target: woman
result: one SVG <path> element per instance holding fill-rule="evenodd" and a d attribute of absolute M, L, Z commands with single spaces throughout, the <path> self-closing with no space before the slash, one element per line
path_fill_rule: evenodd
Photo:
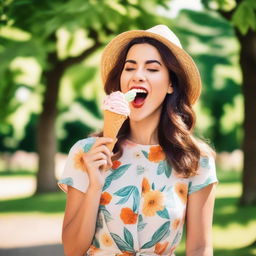
<path fill-rule="evenodd" d="M 142 89 L 130 105 L 131 113 L 119 131 L 116 144 L 112 154 L 106 146 L 112 139 L 102 137 L 102 133 L 77 142 L 71 149 L 62 179 L 58 182 L 62 189 L 67 192 L 67 201 L 62 234 L 65 253 L 69 256 L 86 255 L 168 255 L 173 256 L 182 236 L 183 223 L 186 223 L 186 256 L 213 256 L 211 232 L 214 203 L 214 185 L 217 181 L 213 153 L 205 144 L 195 139 L 192 135 L 195 119 L 192 106 L 200 96 L 201 84 L 199 73 L 192 59 L 182 48 L 179 40 L 169 28 L 163 25 L 158 25 L 148 30 L 128 31 L 119 35 L 108 44 L 103 53 L 102 60 L 102 74 L 106 94 L 119 90 L 125 93 L 133 88 Z"/>

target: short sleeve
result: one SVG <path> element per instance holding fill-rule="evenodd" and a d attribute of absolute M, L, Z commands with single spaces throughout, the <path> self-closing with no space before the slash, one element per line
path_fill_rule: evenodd
<path fill-rule="evenodd" d="M 188 190 L 188 193 L 191 194 L 213 183 L 218 183 L 218 181 L 216 173 L 215 161 L 214 157 L 201 157 L 200 160 L 200 164 L 198 172 L 198 174 L 190 178 Z"/>
<path fill-rule="evenodd" d="M 84 193 L 87 191 L 89 184 L 89 179 L 82 158 L 84 153 L 89 151 L 95 141 L 95 137 L 92 137 L 81 140 L 80 140 L 73 145 L 68 155 L 62 175 L 60 180 L 58 180 L 58 186 L 66 193 L 69 186 L 73 187 Z"/>

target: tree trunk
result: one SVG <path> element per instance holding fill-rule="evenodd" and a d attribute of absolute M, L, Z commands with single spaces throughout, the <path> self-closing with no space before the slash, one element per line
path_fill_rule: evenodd
<path fill-rule="evenodd" d="M 63 61 L 58 61 L 57 54 L 56 52 L 48 55 L 48 62 L 52 69 L 48 71 L 44 72 L 43 77 L 45 78 L 46 88 L 44 94 L 43 100 L 42 112 L 39 118 L 37 129 L 37 147 L 39 159 L 39 162 L 37 178 L 37 186 L 36 193 L 41 193 L 48 192 L 57 191 L 57 185 L 55 175 L 55 157 L 57 149 L 57 142 L 55 128 L 55 122 L 57 114 L 57 103 L 60 84 L 61 77 L 67 68 L 75 64 L 79 63 L 90 55 L 98 49 L 101 45 L 98 39 L 98 35 L 95 31 L 91 30 L 89 35 L 95 40 L 95 44 L 92 47 L 87 49 L 80 55 L 76 57 L 70 57 Z"/>
<path fill-rule="evenodd" d="M 44 73 L 44 75 L 46 86 L 43 99 L 42 112 L 39 118 L 39 121 L 37 129 L 37 146 L 39 158 L 39 162 L 37 180 L 37 188 L 36 193 L 40 193 L 47 192 L 57 191 L 57 187 L 55 175 L 55 168 L 56 142 L 55 122 L 57 109 L 57 103 L 60 81 L 63 71 L 62 66 L 56 64 L 56 59 L 54 55 L 49 56 L 49 62 L 51 65 L 54 64 L 53 69 Z"/>
<path fill-rule="evenodd" d="M 256 204 L 256 107 L 255 103 L 256 89 L 256 77 L 255 73 L 256 61 L 256 32 L 251 30 L 250 29 L 246 35 L 242 35 L 237 31 L 237 35 L 240 42 L 241 47 L 240 56 L 240 63 L 242 71 L 243 81 L 244 105 L 244 137 L 243 142 L 244 160 L 243 179 L 242 177 L 243 184 L 243 188 L 242 195 L 240 201 L 241 205 L 249 205 Z"/>

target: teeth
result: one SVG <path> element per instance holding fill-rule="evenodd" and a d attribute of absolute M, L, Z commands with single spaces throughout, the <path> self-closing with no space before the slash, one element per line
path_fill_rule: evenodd
<path fill-rule="evenodd" d="M 138 89 L 134 88 L 136 89 L 132 89 L 136 91 L 136 93 L 146 93 L 148 92 L 144 89 Z"/>

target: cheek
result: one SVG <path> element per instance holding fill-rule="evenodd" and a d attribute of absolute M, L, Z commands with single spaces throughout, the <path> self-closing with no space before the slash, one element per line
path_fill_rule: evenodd
<path fill-rule="evenodd" d="M 155 93 L 160 96 L 161 95 L 165 95 L 167 93 L 169 86 L 170 82 L 169 77 L 165 76 L 158 76 L 151 80 L 151 81 L 154 88 Z"/>
<path fill-rule="evenodd" d="M 120 77 L 120 83 L 121 91 L 125 91 L 124 90 L 127 85 L 127 79 L 128 81 L 127 76 L 127 74 L 126 76 L 123 72 Z"/>

